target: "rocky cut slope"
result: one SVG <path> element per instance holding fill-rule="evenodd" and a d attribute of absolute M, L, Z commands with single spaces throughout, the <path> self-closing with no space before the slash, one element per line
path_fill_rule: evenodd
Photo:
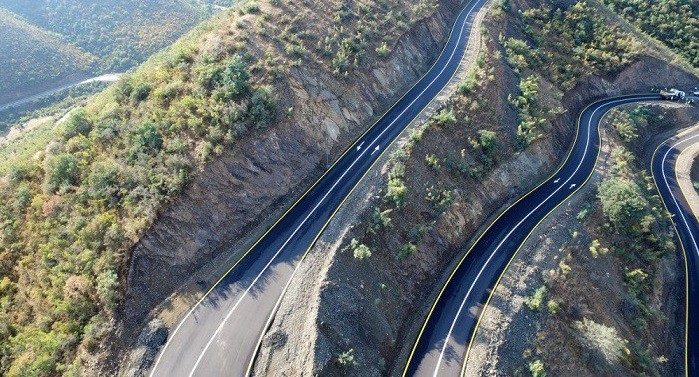
<path fill-rule="evenodd" d="M 266 337 L 255 369 L 257 376 L 275 372 L 305 375 L 399 375 L 428 309 L 452 268 L 491 217 L 552 172 L 564 155 L 573 137 L 578 113 L 593 99 L 616 94 L 648 90 L 654 86 L 692 83 L 697 77 L 686 67 L 668 62 L 655 41 L 641 45 L 631 27 L 591 2 L 537 0 L 497 1 L 484 21 L 481 52 L 470 69 L 466 69 L 429 120 L 417 124 L 379 169 L 368 177 L 371 183 L 358 188 L 310 253 L 304 271 L 297 274 Z"/>
<path fill-rule="evenodd" d="M 156 314 L 169 325 L 221 275 L 219 269 L 240 254 L 324 169 L 328 160 L 337 155 L 419 78 L 440 51 L 460 3 L 456 1 L 284 1 L 243 2 L 208 22 L 119 82 L 45 136 L 26 140 L 48 140 L 30 160 L 8 150 L 1 169 L 9 172 L 0 184 L 2 227 L 0 269 L 3 297 L 0 316 L 4 330 L 0 336 L 0 372 L 11 375 L 27 373 L 46 374 L 81 371 L 86 375 L 118 373 L 126 349 L 158 339 L 147 332 L 137 337 L 147 320 Z M 145 367 L 153 352 L 138 348 L 130 366 Z M 26 151 L 28 146 L 18 145 L 15 151 Z"/>

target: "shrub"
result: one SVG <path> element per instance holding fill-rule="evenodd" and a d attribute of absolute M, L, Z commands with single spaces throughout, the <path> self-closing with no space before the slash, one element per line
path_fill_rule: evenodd
<path fill-rule="evenodd" d="M 488 130 L 479 130 L 477 133 L 477 138 L 474 139 L 472 138 L 469 140 L 474 149 L 478 149 L 482 151 L 484 155 L 489 156 L 493 153 L 497 144 L 497 137 L 495 132 Z"/>
<path fill-rule="evenodd" d="M 432 206 L 432 208 L 440 214 L 447 210 L 453 202 L 454 198 L 454 192 L 448 189 L 439 187 L 432 185 L 427 190 L 427 194 L 425 198 Z"/>
<path fill-rule="evenodd" d="M 440 160 L 436 155 L 432 154 L 427 154 L 425 157 L 426 164 L 433 170 L 437 171 L 441 167 L 440 162 Z"/>
<path fill-rule="evenodd" d="M 542 361 L 537 359 L 529 364 L 529 370 L 533 377 L 545 377 L 546 375 L 544 364 Z"/>
<path fill-rule="evenodd" d="M 152 88 L 149 84 L 145 83 L 140 83 L 135 86 L 132 92 L 130 97 L 132 103 L 136 104 L 143 101 L 147 99 L 151 92 Z"/>
<path fill-rule="evenodd" d="M 597 238 L 590 243 L 589 250 L 594 258 L 597 258 L 600 254 L 604 255 L 608 253 L 609 249 L 605 247 L 602 247 L 601 244 Z"/>
<path fill-rule="evenodd" d="M 451 125 L 457 122 L 457 118 L 453 109 L 448 110 L 443 108 L 440 112 L 433 117 L 435 124 L 439 126 L 444 127 Z"/>
<path fill-rule="evenodd" d="M 401 178 L 391 178 L 388 182 L 388 187 L 385 199 L 393 203 L 397 207 L 401 207 L 405 204 L 407 193 L 407 188 L 403 182 Z"/>
<path fill-rule="evenodd" d="M 354 351 L 353 349 L 349 349 L 349 350 L 342 353 L 338 356 L 337 361 L 341 366 L 347 367 L 357 365 L 357 363 L 354 356 Z"/>
<path fill-rule="evenodd" d="M 108 270 L 99 274 L 96 279 L 97 285 L 97 294 L 103 306 L 109 310 L 113 310 L 116 309 L 119 297 L 118 287 L 119 287 L 118 277 L 116 273 L 110 270 Z"/>
<path fill-rule="evenodd" d="M 376 52 L 379 57 L 384 58 L 387 56 L 388 56 L 389 51 L 390 52 L 388 47 L 387 42 L 384 41 L 380 46 L 376 48 Z"/>
<path fill-rule="evenodd" d="M 86 111 L 81 107 L 73 112 L 65 122 L 62 129 L 61 134 L 65 140 L 70 139 L 78 135 L 86 135 L 90 132 L 91 128 L 91 122 L 88 120 Z"/>
<path fill-rule="evenodd" d="M 388 209 L 384 211 L 381 211 L 380 208 L 376 208 L 373 213 L 371 223 L 368 228 L 369 233 L 375 234 L 377 232 L 382 228 L 386 228 L 391 226 L 391 219 L 388 215 L 394 210 Z"/>
<path fill-rule="evenodd" d="M 595 361 L 613 365 L 622 359 L 625 346 L 625 342 L 618 334 L 616 329 L 598 323 L 584 317 L 583 321 L 575 321 L 573 325 L 578 332 L 577 339 L 582 346 L 590 351 L 590 357 Z"/>
<path fill-rule="evenodd" d="M 94 164 L 86 180 L 86 191 L 89 197 L 93 199 L 98 199 L 106 201 L 107 205 L 110 206 L 116 205 L 118 201 L 119 184 L 118 179 L 118 167 L 112 163 L 106 162 L 99 162 Z"/>
<path fill-rule="evenodd" d="M 524 303 L 530 310 L 534 311 L 538 311 L 542 306 L 544 301 L 544 297 L 546 292 L 546 286 L 542 286 L 534 291 L 533 295 L 524 299 Z"/>
<path fill-rule="evenodd" d="M 356 239 L 352 239 L 350 243 L 350 249 L 352 250 L 354 258 L 359 260 L 363 260 L 367 258 L 371 257 L 372 253 L 369 247 L 364 244 L 360 244 Z"/>
<path fill-rule="evenodd" d="M 400 251 L 399 249 L 398 258 L 400 259 L 408 257 L 412 255 L 416 252 L 417 252 L 417 246 L 411 242 L 409 242 L 402 245 Z"/>
<path fill-rule="evenodd" d="M 79 176 L 78 159 L 73 155 L 64 153 L 47 158 L 44 163 L 45 177 L 45 187 L 47 192 L 52 193 L 58 190 L 64 190 L 77 183 Z"/>
<path fill-rule="evenodd" d="M 552 299 L 547 302 L 547 309 L 550 314 L 556 314 L 558 311 L 560 307 L 560 304 Z"/>
<path fill-rule="evenodd" d="M 644 196 L 639 185 L 629 179 L 621 177 L 610 177 L 601 182 L 598 188 L 598 197 L 601 203 L 603 211 L 612 224 L 619 229 L 628 231 L 631 229 L 630 224 L 638 224 L 646 212 L 648 202 Z"/>

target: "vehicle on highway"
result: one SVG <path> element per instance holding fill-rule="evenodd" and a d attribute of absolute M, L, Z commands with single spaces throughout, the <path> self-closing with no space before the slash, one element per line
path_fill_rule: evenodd
<path fill-rule="evenodd" d="M 660 95 L 664 98 L 662 99 L 671 100 L 683 100 L 686 96 L 686 92 L 673 88 L 669 89 L 664 89 L 660 91 Z"/>

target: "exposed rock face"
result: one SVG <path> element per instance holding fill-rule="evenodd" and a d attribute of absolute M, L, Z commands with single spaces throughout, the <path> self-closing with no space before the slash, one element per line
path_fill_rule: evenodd
<path fill-rule="evenodd" d="M 121 317 L 119 339 L 128 349 L 155 306 L 160 305 L 158 313 L 167 312 L 166 319 L 169 325 L 192 304 L 191 300 L 182 303 L 178 298 L 162 303 L 174 293 L 184 293 L 190 299 L 201 295 L 220 275 L 217 268 L 240 255 L 284 209 L 320 175 L 329 158 L 336 157 L 423 74 L 439 54 L 446 40 L 457 9 L 461 7 L 460 0 L 442 0 L 434 14 L 416 24 L 402 36 L 389 57 L 378 62 L 373 62 L 346 79 L 341 79 L 319 66 L 311 64 L 293 69 L 288 92 L 282 94 L 293 106 L 290 116 L 252 139 L 244 140 L 217 160 L 208 164 L 181 196 L 162 214 L 152 228 L 133 249 L 127 276 L 127 289 Z"/>

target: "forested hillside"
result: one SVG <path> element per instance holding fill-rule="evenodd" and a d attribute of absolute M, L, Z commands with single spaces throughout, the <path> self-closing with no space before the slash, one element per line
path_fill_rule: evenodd
<path fill-rule="evenodd" d="M 31 144 L 0 150 L 0 169 L 7 172 L 0 184 L 0 373 L 8 375 L 51 375 L 81 370 L 83 355 L 94 352 L 114 321 L 123 293 L 124 274 L 132 247 L 153 223 L 166 205 L 178 197 L 205 163 L 242 143 L 252 143 L 266 128 L 289 121 L 296 112 L 290 94 L 290 72 L 311 66 L 341 82 L 368 61 L 386 58 L 396 38 L 436 9 L 433 0 L 410 4 L 397 0 L 382 1 L 364 0 L 357 4 L 317 1 L 305 5 L 289 0 L 261 3 L 249 2 L 223 13 L 124 78 L 83 109 L 76 110 L 68 120 L 37 138 L 27 137 Z M 335 28 L 327 26 L 332 18 Z"/>
<path fill-rule="evenodd" d="M 699 67 L 699 1 L 693 0 L 602 0 L 614 10 L 648 34 L 663 42 L 683 56 L 695 67 Z"/>
<path fill-rule="evenodd" d="M 0 92 L 5 92 L 23 86 L 30 86 L 48 78 L 64 77 L 77 72 L 86 72 L 93 68 L 95 60 L 93 56 L 73 46 L 65 40 L 30 24 L 12 14 L 0 8 L 0 62 L 2 68 L 0 72 Z"/>
<path fill-rule="evenodd" d="M 202 20 L 205 15 L 204 8 L 201 3 L 187 0 L 166 1 L 166 0 L 130 1 L 116 0 L 99 1 L 89 0 L 0 0 L 0 6 L 21 16 L 31 23 L 45 29 L 62 35 L 86 51 L 100 57 L 99 65 L 102 70 L 122 70 L 142 61 L 156 51 L 168 44 Z"/>

